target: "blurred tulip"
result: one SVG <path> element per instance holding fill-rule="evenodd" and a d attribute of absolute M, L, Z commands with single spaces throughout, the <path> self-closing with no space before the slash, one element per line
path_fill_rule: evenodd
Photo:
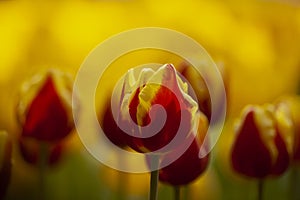
<path fill-rule="evenodd" d="M 209 154 L 202 158 L 199 158 L 200 148 L 203 147 L 207 150 L 207 144 L 204 144 L 204 139 L 206 135 L 208 127 L 208 120 L 202 113 L 199 120 L 198 132 L 192 143 L 178 159 L 167 166 L 161 169 L 159 173 L 159 180 L 166 183 L 173 185 L 173 186 L 186 185 L 197 179 L 198 176 L 204 172 L 207 167 L 209 160 Z M 182 145 L 173 152 L 169 153 L 162 157 L 162 163 L 167 162 L 175 156 L 183 151 L 184 145 Z"/>
<path fill-rule="evenodd" d="M 11 174 L 11 168 L 12 162 L 11 164 L 12 150 L 12 144 L 11 140 L 8 135 L 7 132 L 3 131 L 0 131 L 0 199 L 4 199 L 8 185 L 9 185 Z"/>
<path fill-rule="evenodd" d="M 61 143 L 66 136 L 70 134 L 74 126 L 72 111 L 72 81 L 68 75 L 60 71 L 51 69 L 35 76 L 30 81 L 23 83 L 20 93 L 20 98 L 17 109 L 17 116 L 22 129 L 22 131 L 18 138 L 20 152 L 26 162 L 33 164 L 36 164 L 38 168 L 39 185 L 38 195 L 38 199 L 44 199 L 46 195 L 46 171 L 48 166 L 55 163 L 59 160 L 62 150 Z"/>
<path fill-rule="evenodd" d="M 21 89 L 20 100 L 17 109 L 18 118 L 22 127 L 21 137 L 27 137 L 34 138 L 41 141 L 45 141 L 49 142 L 61 140 L 70 133 L 74 126 L 72 115 L 72 83 L 70 77 L 56 70 L 50 70 L 45 73 L 35 76 L 28 82 L 24 83 Z"/>
<path fill-rule="evenodd" d="M 179 145 L 190 133 L 194 123 L 194 120 L 197 115 L 198 107 L 196 103 L 188 94 L 188 85 L 181 80 L 172 64 L 165 64 L 156 71 L 149 69 L 143 69 L 139 75 L 139 77 L 136 81 L 133 74 L 133 70 L 128 72 L 124 80 L 121 98 L 121 106 L 119 116 L 119 124 L 129 133 L 133 136 L 131 141 L 128 142 L 128 146 L 139 152 L 149 152 L 158 150 L 164 147 L 172 141 L 175 136 L 181 138 L 165 151 L 167 151 Z M 161 109 L 152 106 L 157 104 L 162 106 L 167 115 L 164 123 L 162 118 L 164 114 Z M 163 127 L 155 134 L 156 128 Z M 179 132 L 180 125 L 181 127 Z"/>
<path fill-rule="evenodd" d="M 202 111 L 207 117 L 210 122 L 211 114 L 211 100 L 209 92 L 206 84 L 204 79 L 200 73 L 192 66 L 188 63 L 187 62 L 183 62 L 179 67 L 178 71 L 184 76 L 191 86 L 191 88 L 189 88 L 189 94 L 192 94 L 191 90 L 195 90 L 194 91 L 196 95 L 200 111 Z M 227 93 L 228 91 L 229 80 L 228 75 L 223 65 L 219 64 L 218 68 L 223 78 L 224 86 Z M 222 101 L 222 95 L 220 92 L 220 96 L 219 100 Z M 218 88 L 215 87 L 215 90 L 218 91 Z M 213 82 L 213 79 L 209 81 Z M 222 108 L 218 108 L 216 109 L 220 109 Z M 220 106 L 222 106 L 221 103 Z"/>
<path fill-rule="evenodd" d="M 235 171 L 246 176 L 257 178 L 263 178 L 269 175 L 280 175 L 288 168 L 290 160 L 290 155 L 292 151 L 291 143 L 293 139 L 293 127 L 288 107 L 284 104 L 276 106 L 272 105 L 258 106 L 247 106 L 242 113 L 242 118 L 240 123 L 236 130 L 237 136 L 232 148 L 232 165 Z"/>

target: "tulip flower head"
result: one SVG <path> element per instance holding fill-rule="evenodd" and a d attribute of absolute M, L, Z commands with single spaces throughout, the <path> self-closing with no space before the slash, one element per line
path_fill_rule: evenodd
<path fill-rule="evenodd" d="M 17 110 L 18 114 L 18 118 L 22 127 L 21 137 L 27 137 L 34 138 L 41 141 L 51 142 L 60 140 L 67 136 L 70 133 L 74 126 L 72 115 L 72 109 L 71 105 L 72 97 L 72 83 L 70 77 L 60 71 L 50 70 L 44 73 L 35 76 L 29 81 L 22 86 L 20 94 L 20 99 Z"/>
<path fill-rule="evenodd" d="M 276 106 L 272 105 L 258 106 L 249 106 L 244 109 L 241 120 L 236 130 L 237 136 L 232 148 L 232 165 L 234 170 L 246 176 L 257 178 L 263 178 L 269 175 L 280 175 L 288 168 L 290 160 L 290 153 L 292 152 L 293 130 L 290 113 L 288 108 L 284 103 Z"/>
<path fill-rule="evenodd" d="M 165 153 L 174 147 L 179 145 L 192 132 L 190 131 L 194 126 L 194 121 L 198 112 L 198 105 L 188 94 L 188 85 L 182 81 L 175 69 L 171 64 L 166 64 L 155 71 L 148 68 L 144 68 L 136 79 L 132 70 L 129 70 L 124 79 L 122 87 L 122 91 L 120 97 L 120 104 L 118 116 L 118 126 L 131 137 L 127 143 L 129 147 L 139 152 L 146 153 L 160 150 L 164 148 Z M 171 142 L 170 148 L 165 148 Z M 180 139 L 174 141 L 175 136 Z"/>

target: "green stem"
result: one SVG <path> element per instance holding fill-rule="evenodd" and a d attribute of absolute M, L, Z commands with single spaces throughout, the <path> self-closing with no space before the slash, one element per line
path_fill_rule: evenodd
<path fill-rule="evenodd" d="M 119 171 L 118 170 L 118 175 L 117 192 L 116 199 L 119 200 L 124 200 L 128 197 L 126 197 L 126 193 L 125 189 L 126 185 L 125 185 L 127 182 L 126 173 Z M 118 158 L 119 158 L 118 160 L 119 164 L 118 162 L 119 167 L 124 166 L 126 161 L 125 160 L 123 156 L 121 155 L 119 155 Z"/>
<path fill-rule="evenodd" d="M 151 159 L 151 169 L 156 169 L 153 171 L 151 171 L 150 184 L 150 193 L 149 200 L 157 200 L 158 183 L 159 174 L 159 170 L 155 170 L 158 169 L 159 161 L 159 157 L 157 155 L 153 155 Z"/>
<path fill-rule="evenodd" d="M 291 167 L 290 180 L 290 187 L 289 185 L 290 191 L 290 199 L 293 200 L 297 200 L 297 195 L 299 198 L 300 193 L 298 187 L 299 187 L 297 181 L 298 177 L 297 166 L 294 164 L 293 163 Z"/>
<path fill-rule="evenodd" d="M 174 200 L 180 200 L 181 191 L 181 187 L 179 186 L 174 186 Z"/>
<path fill-rule="evenodd" d="M 39 158 L 38 162 L 39 174 L 39 186 L 38 184 L 39 192 L 39 199 L 41 200 L 45 200 L 46 195 L 45 194 L 46 190 L 45 185 L 45 179 L 47 166 L 48 158 L 48 146 L 46 143 L 42 142 L 40 142 L 39 151 Z"/>
<path fill-rule="evenodd" d="M 186 185 L 181 189 L 182 193 L 182 199 L 185 200 L 189 200 L 190 198 L 190 191 L 191 193 L 189 185 Z"/>
<path fill-rule="evenodd" d="M 258 182 L 258 200 L 263 200 L 263 187 L 264 183 L 263 179 L 259 179 Z"/>

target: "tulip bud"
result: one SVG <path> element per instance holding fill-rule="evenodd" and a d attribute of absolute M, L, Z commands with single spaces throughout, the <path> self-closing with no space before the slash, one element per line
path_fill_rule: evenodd
<path fill-rule="evenodd" d="M 207 144 L 204 144 L 204 139 L 206 135 L 208 127 L 208 120 L 202 113 L 199 120 L 198 131 L 196 136 L 193 135 L 192 143 L 190 145 L 187 150 L 183 149 L 184 145 L 179 146 L 179 147 L 170 153 L 163 156 L 161 163 L 163 164 L 173 158 L 177 154 L 181 154 L 181 152 L 185 150 L 185 152 L 176 160 L 169 165 L 163 168 L 159 172 L 159 180 L 166 183 L 170 184 L 174 186 L 181 185 L 185 185 L 190 183 L 195 180 L 201 174 L 202 174 L 207 167 L 209 160 L 209 154 L 202 158 L 199 158 L 200 148 L 203 147 L 207 151 Z"/>
<path fill-rule="evenodd" d="M 45 141 L 49 142 L 61 140 L 70 133 L 74 126 L 72 115 L 72 83 L 70 77 L 56 70 L 50 70 L 45 73 L 35 76 L 29 81 L 22 86 L 20 94 L 20 100 L 17 109 L 18 118 L 22 127 L 21 137 L 27 137 L 34 138 L 41 141 Z"/>
<path fill-rule="evenodd" d="M 280 175 L 288 168 L 290 159 L 289 153 L 291 150 L 291 138 L 293 133 L 291 120 L 287 106 L 281 105 L 276 107 L 272 105 L 267 105 L 263 106 L 247 106 L 242 113 L 242 119 L 236 130 L 237 136 L 232 148 L 232 165 L 235 171 L 250 177 L 263 178 L 269 175 Z"/>
<path fill-rule="evenodd" d="M 120 111 L 117 124 L 128 130 L 124 131 L 132 136 L 132 140 L 127 142 L 130 147 L 139 152 L 150 152 L 158 150 L 169 144 L 178 133 L 180 139 L 172 145 L 174 147 L 180 144 L 180 142 L 188 136 L 198 109 L 197 103 L 188 95 L 188 87 L 177 74 L 175 68 L 170 64 L 165 64 L 156 71 L 149 69 L 143 69 L 140 74 L 138 79 L 136 80 L 132 71 L 128 72 L 124 80 L 122 93 L 120 103 Z M 152 106 L 159 105 L 164 109 L 166 116 L 165 123 L 162 118 L 163 114 L 162 109 Z M 162 128 L 155 133 L 155 128 Z M 185 116 L 182 118 L 183 112 Z M 180 128 L 180 126 L 185 128 Z"/>
<path fill-rule="evenodd" d="M 0 199 L 3 199 L 5 195 L 7 188 L 9 184 L 11 173 L 11 168 L 12 162 L 11 164 L 12 145 L 11 141 L 6 131 L 0 131 Z"/>

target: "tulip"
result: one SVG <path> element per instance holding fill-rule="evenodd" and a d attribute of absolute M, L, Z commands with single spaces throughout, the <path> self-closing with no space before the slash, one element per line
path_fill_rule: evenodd
<path fill-rule="evenodd" d="M 44 73 L 39 74 L 35 76 L 29 81 L 24 83 L 21 88 L 20 94 L 20 98 L 17 109 L 17 116 L 22 130 L 19 136 L 19 145 L 21 154 L 24 158 L 24 160 L 32 164 L 38 163 L 39 175 L 39 199 L 43 199 L 45 195 L 45 174 L 48 164 L 57 161 L 61 153 L 61 143 L 71 132 L 74 127 L 71 104 L 72 102 L 72 81 L 68 75 L 56 70 L 49 70 Z"/>
<path fill-rule="evenodd" d="M 40 74 L 34 77 L 28 82 L 24 83 L 21 89 L 20 96 L 20 100 L 17 109 L 19 122 L 21 123 L 22 129 L 21 137 L 35 138 L 36 140 L 50 142 L 57 141 L 65 138 L 70 133 L 74 126 L 72 115 L 72 109 L 71 105 L 72 97 L 72 83 L 70 77 L 58 71 L 50 70 L 43 74 Z"/>
<path fill-rule="evenodd" d="M 233 145 L 231 158 L 232 160 L 232 166 L 235 171 L 249 177 L 257 178 L 261 181 L 268 176 L 277 176 L 285 172 L 289 165 L 290 161 L 290 156 L 292 151 L 293 131 L 293 126 L 289 109 L 284 103 L 279 105 L 251 106 L 246 107 L 243 111 L 241 120 L 236 130 L 236 139 Z M 259 198 L 262 198 L 262 184 L 259 184 Z"/>
<path fill-rule="evenodd" d="M 190 141 L 192 144 L 191 150 L 187 150 L 193 152 L 193 156 L 197 156 L 196 154 L 198 146 L 196 141 L 192 142 L 195 138 L 194 133 L 195 121 L 197 121 L 199 114 L 198 105 L 188 93 L 188 86 L 179 76 L 173 65 L 167 63 L 155 71 L 147 68 L 142 69 L 137 79 L 135 78 L 133 70 L 129 70 L 123 81 L 120 99 L 120 104 L 117 123 L 120 128 L 130 136 L 122 137 L 128 146 L 140 153 L 156 152 L 150 158 L 150 163 L 151 169 L 156 169 L 151 172 L 150 189 L 150 199 L 156 199 L 157 193 L 157 188 L 159 160 L 163 159 L 163 155 L 167 153 L 172 157 L 171 152 L 179 153 L 175 149 L 182 145 L 183 141 Z M 165 157 L 166 161 L 171 158 Z M 187 146 L 186 142 L 183 143 Z"/>
<path fill-rule="evenodd" d="M 174 142 L 170 147 L 163 150 L 164 151 L 168 151 L 180 144 L 182 140 L 188 136 L 198 109 L 197 103 L 188 95 L 188 87 L 177 74 L 175 68 L 170 64 L 165 64 L 156 71 L 149 69 L 143 69 L 136 81 L 131 70 L 125 75 L 120 103 L 120 111 L 118 119 L 118 125 L 128 134 L 132 136 L 129 141 L 127 141 L 128 146 L 137 151 L 143 153 L 151 152 L 160 150 L 172 141 L 175 136 L 181 139 Z M 163 125 L 163 110 L 153 106 L 157 104 L 162 106 L 166 114 L 165 122 Z M 155 134 L 153 133 L 157 127 L 163 127 Z M 185 117 L 181 117 L 184 113 Z M 179 131 L 181 125 L 181 131 Z"/>
<path fill-rule="evenodd" d="M 0 199 L 4 199 L 10 179 L 11 173 L 11 168 L 12 162 L 11 164 L 12 148 L 12 144 L 11 140 L 8 135 L 7 132 L 3 131 L 0 131 Z"/>

